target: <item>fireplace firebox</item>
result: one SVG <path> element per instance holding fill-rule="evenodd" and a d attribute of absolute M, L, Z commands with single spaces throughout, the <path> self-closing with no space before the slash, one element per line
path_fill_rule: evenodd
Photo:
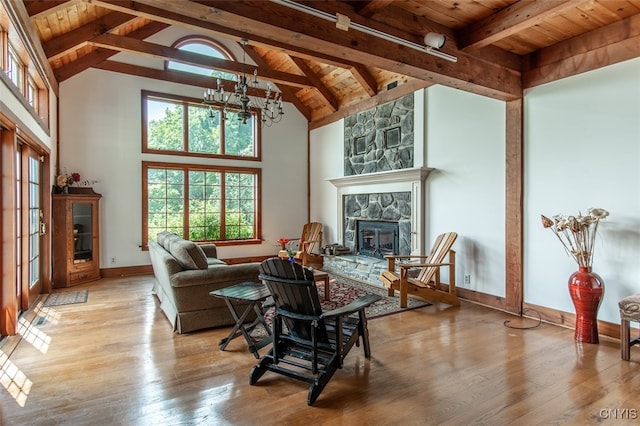
<path fill-rule="evenodd" d="M 399 226 L 398 222 L 359 220 L 357 222 L 357 254 L 360 255 L 382 258 L 386 255 L 398 254 L 399 240 Z"/>

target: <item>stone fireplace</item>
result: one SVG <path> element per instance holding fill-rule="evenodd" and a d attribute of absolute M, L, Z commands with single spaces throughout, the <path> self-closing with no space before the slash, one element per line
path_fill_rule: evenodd
<path fill-rule="evenodd" d="M 344 118 L 344 168 L 342 177 L 328 179 L 337 189 L 337 241 L 349 250 L 351 254 L 325 257 L 324 269 L 379 285 L 378 275 L 388 265 L 384 255 L 394 254 L 407 255 L 424 255 L 425 217 L 425 181 L 432 169 L 424 167 L 424 127 L 414 125 L 415 110 L 424 110 L 423 98 L 414 93 Z"/>
<path fill-rule="evenodd" d="M 428 175 L 433 169 L 421 167 L 333 178 L 328 180 L 337 188 L 337 223 L 341 226 L 337 229 L 339 241 L 352 251 L 349 256 L 335 256 L 334 260 L 325 258 L 325 269 L 375 284 L 380 284 L 378 277 L 381 271 L 386 268 L 387 262 L 383 257 L 387 250 L 388 241 L 383 239 L 382 243 L 384 252 L 381 256 L 369 253 L 359 253 L 358 240 L 358 224 L 362 221 L 384 223 L 397 222 L 398 238 L 395 254 L 423 255 L 425 250 L 424 240 L 426 219 L 425 192 L 425 181 Z"/>
<path fill-rule="evenodd" d="M 342 216 L 343 232 L 343 244 L 354 254 L 382 257 L 378 251 L 363 249 L 362 232 L 369 232 L 363 225 L 367 225 L 373 233 L 368 237 L 379 238 L 381 228 L 389 228 L 392 224 L 396 231 L 395 240 L 391 242 L 393 245 L 391 253 L 387 251 L 383 254 L 411 254 L 411 192 L 401 192 L 365 194 L 349 194 L 343 196 L 344 211 Z"/>

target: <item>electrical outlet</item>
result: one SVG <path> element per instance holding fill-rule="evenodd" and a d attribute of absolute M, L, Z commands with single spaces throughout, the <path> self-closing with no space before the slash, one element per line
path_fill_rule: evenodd
<path fill-rule="evenodd" d="M 471 276 L 469 274 L 465 274 L 467 275 L 464 275 L 464 284 L 470 284 L 471 282 Z"/>
<path fill-rule="evenodd" d="M 116 259 L 117 258 L 113 257 L 111 259 L 111 264 L 115 264 L 116 263 Z"/>

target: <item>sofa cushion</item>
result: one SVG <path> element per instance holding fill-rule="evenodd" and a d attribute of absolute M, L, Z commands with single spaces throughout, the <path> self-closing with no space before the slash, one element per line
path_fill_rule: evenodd
<path fill-rule="evenodd" d="M 222 265 L 226 265 L 226 262 L 216 258 L 207 257 L 206 259 L 209 266 Z"/>
<path fill-rule="evenodd" d="M 171 241 L 169 250 L 171 254 L 185 270 L 208 269 L 208 264 L 207 259 L 203 250 L 195 243 L 188 240 L 180 239 Z"/>

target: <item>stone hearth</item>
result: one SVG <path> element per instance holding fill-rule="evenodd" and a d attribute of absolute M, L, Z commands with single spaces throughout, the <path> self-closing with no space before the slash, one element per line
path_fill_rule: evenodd
<path fill-rule="evenodd" d="M 374 285 L 384 287 L 379 278 L 380 274 L 387 269 L 388 263 L 386 259 L 380 259 L 368 256 L 346 255 L 338 256 L 325 256 L 322 269 L 327 272 L 332 273 L 368 283 Z"/>

